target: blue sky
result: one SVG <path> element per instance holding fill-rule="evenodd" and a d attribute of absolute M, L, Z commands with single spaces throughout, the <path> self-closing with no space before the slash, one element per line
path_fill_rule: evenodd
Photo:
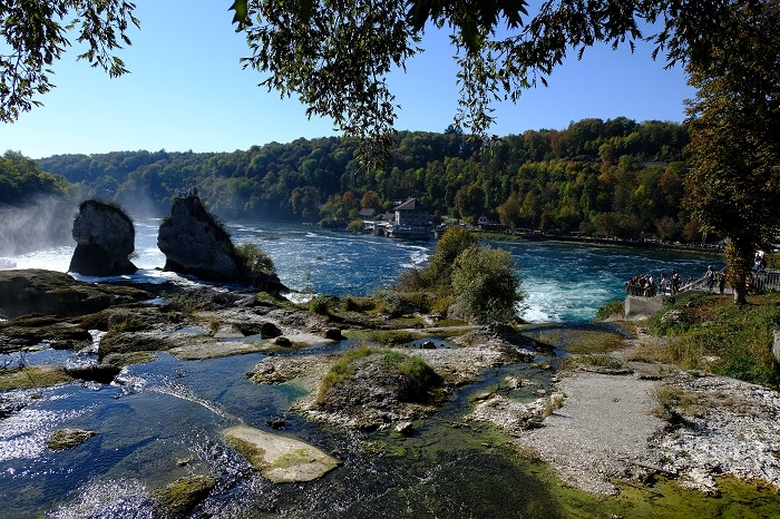
<path fill-rule="evenodd" d="M 279 94 L 256 86 L 264 78 L 255 70 L 243 70 L 238 60 L 249 52 L 243 37 L 233 32 L 229 0 L 167 0 L 137 3 L 136 15 L 141 19 L 141 29 L 130 32 L 133 45 L 119 52 L 132 73 L 113 80 L 84 62 L 75 62 L 78 46 L 70 50 L 62 61 L 53 64 L 55 89 L 39 99 L 46 105 L 23 114 L 16 123 L 0 124 L 0 150 L 14 150 L 32 158 L 71 153 L 147 150 L 214 152 L 241 150 L 275 141 L 285 143 L 295 139 L 339 135 L 328 119 L 306 119 L 305 108 L 295 99 L 280 99 Z M 573 55 L 549 77 L 549 89 L 541 86 L 524 94 L 519 102 L 496 105 L 497 124 L 490 131 L 497 135 L 519 134 L 528 129 L 564 129 L 571 122 L 590 117 L 608 119 L 623 116 L 640 121 L 650 120 L 681 121 L 684 117 L 683 100 L 695 96 L 679 66 L 665 71 L 661 61 L 652 61 L 649 47 L 638 47 L 633 57 L 626 45 L 614 52 L 607 45 L 587 50 L 581 62 Z M 428 33 L 422 44 L 427 51 L 407 62 L 407 73 L 394 72 L 388 80 L 401 108 L 396 129 L 442 131 L 451 124 L 457 108 L 456 66 L 445 34 Z"/>

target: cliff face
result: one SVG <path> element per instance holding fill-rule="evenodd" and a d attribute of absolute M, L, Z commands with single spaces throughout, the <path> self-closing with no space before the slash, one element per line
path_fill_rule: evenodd
<path fill-rule="evenodd" d="M 164 270 L 194 275 L 202 279 L 218 281 L 237 278 L 242 274 L 238 265 L 233 244 L 229 235 L 204 208 L 198 196 L 175 197 L 172 205 L 170 217 L 165 218 L 159 229 L 157 245 L 166 257 Z"/>
<path fill-rule="evenodd" d="M 111 276 L 135 273 L 138 269 L 128 258 L 134 251 L 135 230 L 131 219 L 118 207 L 93 200 L 87 200 L 81 204 L 73 225 L 72 235 L 77 244 L 68 271 L 90 276 Z"/>

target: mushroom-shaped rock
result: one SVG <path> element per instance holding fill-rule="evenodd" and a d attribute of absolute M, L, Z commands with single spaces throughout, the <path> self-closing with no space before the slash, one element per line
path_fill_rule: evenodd
<path fill-rule="evenodd" d="M 130 274 L 136 272 L 137 268 L 128 258 L 134 251 L 135 230 L 132 221 L 118 206 L 94 200 L 86 200 L 81 204 L 73 225 L 72 235 L 77 244 L 68 271 L 90 276 L 110 276 Z"/>
<path fill-rule="evenodd" d="M 170 215 L 164 219 L 159 229 L 157 244 L 166 257 L 165 270 L 194 275 L 202 279 L 218 281 L 235 279 L 242 274 L 236 255 L 234 246 L 228 233 L 204 208 L 198 196 L 190 195 L 185 197 L 177 197 L 173 201 Z"/>
<path fill-rule="evenodd" d="M 310 481 L 318 478 L 337 466 L 340 462 L 319 449 L 299 440 L 266 432 L 246 426 L 234 426 L 223 431 L 223 435 L 236 450 L 246 457 L 253 467 L 259 471 L 265 477 L 275 483 L 284 483 Z"/>

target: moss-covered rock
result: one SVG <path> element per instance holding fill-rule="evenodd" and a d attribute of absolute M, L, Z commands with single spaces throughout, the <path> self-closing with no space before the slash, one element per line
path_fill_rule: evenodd
<path fill-rule="evenodd" d="M 331 414 L 341 415 L 359 428 L 369 430 L 380 428 L 393 421 L 414 419 L 434 412 L 446 398 L 443 391 L 444 381 L 420 356 L 407 354 L 397 350 L 380 348 L 358 348 L 347 352 L 333 364 L 321 384 L 317 401 L 317 408 Z"/>
<path fill-rule="evenodd" d="M 109 332 L 101 339 L 98 350 L 98 355 L 101 360 L 111 354 L 124 354 L 136 352 L 163 351 L 174 346 L 156 333 L 144 332 Z"/>
<path fill-rule="evenodd" d="M 77 429 L 61 429 L 52 433 L 47 443 L 48 447 L 52 450 L 57 451 L 71 449 L 85 442 L 97 434 L 96 432 Z"/>
<path fill-rule="evenodd" d="M 310 481 L 318 478 L 339 465 L 338 460 L 313 446 L 299 440 L 269 433 L 245 426 L 234 426 L 222 432 L 228 443 L 246 458 L 254 468 L 261 472 L 264 477 L 276 483 L 284 483 Z"/>
<path fill-rule="evenodd" d="M 196 475 L 179 479 L 170 485 L 155 493 L 155 500 L 158 507 L 166 517 L 183 517 L 202 501 L 214 487 L 217 481 L 214 477 L 200 475 Z"/>
<path fill-rule="evenodd" d="M 73 381 L 72 377 L 66 373 L 63 367 L 58 365 L 40 365 L 36 366 L 29 366 L 18 369 L 12 369 L 0 370 L 0 391 L 4 391 L 16 389 L 42 388 Z"/>

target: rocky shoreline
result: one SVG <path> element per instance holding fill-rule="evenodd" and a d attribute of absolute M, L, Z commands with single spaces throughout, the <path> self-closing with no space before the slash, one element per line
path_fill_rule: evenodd
<path fill-rule="evenodd" d="M 143 290 L 108 284 L 99 286 L 40 271 L 0 271 L 0 287 L 5 283 L 27 284 L 25 308 L 34 307 L 36 298 L 50 305 L 52 292 L 67 303 L 69 293 L 81 294 L 83 313 L 58 311 L 49 305 L 41 308 L 52 317 L 35 320 L 23 315 L 0 323 L 0 352 L 7 353 L 64 335 L 65 328 L 73 333 L 60 341 L 65 348 L 85 339 L 75 332 L 97 329 L 108 333 L 99 350 L 100 364 L 115 366 L 136 362 L 140 353 L 162 349 L 186 360 L 260 351 L 270 354 L 245 376 L 256 382 L 272 384 L 294 383 L 308 390 L 308 395 L 296 401 L 292 410 L 311 420 L 326 422 L 348 431 L 392 428 L 409 435 L 412 422 L 432 416 L 454 392 L 478 380 L 489 369 L 533 360 L 541 350 L 548 354 L 552 348 L 511 327 L 491 328 L 460 325 L 435 329 L 440 334 L 450 329 L 452 347 L 394 347 L 387 349 L 423 359 L 440 378 L 435 399 L 414 401 L 404 397 L 396 382 L 384 376 L 378 363 L 356 363 L 350 389 L 331 393 L 326 405 L 316 399 L 319 386 L 338 357 L 334 354 L 272 355 L 281 349 L 338 340 L 338 334 L 357 337 L 360 333 L 382 330 L 423 337 L 432 329 L 429 319 L 417 319 L 414 326 L 353 311 L 322 315 L 290 304 L 258 298 L 251 290 L 229 292 L 216 287 L 147 287 Z M 474 398 L 470 413 L 462 417 L 463 423 L 492 423 L 513 437 L 516 447 L 554 468 L 564 483 L 593 493 L 616 494 L 620 480 L 643 483 L 658 475 L 677 479 L 682 485 L 708 493 L 717 493 L 717 478 L 726 475 L 780 490 L 780 395 L 777 391 L 713 375 L 686 373 L 672 366 L 627 360 L 644 339 L 639 336 L 611 355 L 622 368 L 594 370 L 575 361 L 553 377 L 553 388 L 538 388 L 534 402 L 520 402 L 493 390 Z M 0 311 L 10 318 L 21 294 L 0 301 Z M 518 378 L 504 381 L 507 386 L 521 386 L 530 382 Z"/>

